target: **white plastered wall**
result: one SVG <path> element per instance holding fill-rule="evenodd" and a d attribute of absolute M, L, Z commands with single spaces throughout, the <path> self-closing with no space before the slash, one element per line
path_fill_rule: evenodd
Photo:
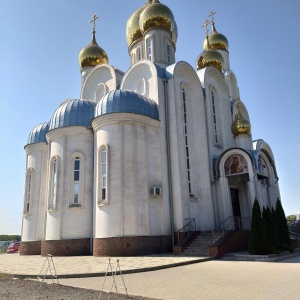
<path fill-rule="evenodd" d="M 179 62 L 168 70 L 173 73 L 173 78 L 169 80 L 168 85 L 170 132 L 170 139 L 172 166 L 173 188 L 174 213 L 175 219 L 175 231 L 180 229 L 184 225 L 184 219 L 195 218 L 196 220 L 197 230 L 210 230 L 214 228 L 214 218 L 211 188 L 209 172 L 209 157 L 207 145 L 206 125 L 205 118 L 204 102 L 201 84 L 194 69 L 188 64 L 184 62 Z M 185 88 L 186 94 L 188 138 L 188 145 L 190 156 L 190 169 L 192 192 L 193 196 L 189 195 L 187 176 L 186 147 L 184 131 L 182 88 Z"/>
<path fill-rule="evenodd" d="M 46 232 L 45 240 L 73 239 L 88 238 L 92 236 L 92 213 L 93 175 L 93 134 L 92 130 L 85 127 L 75 126 L 70 126 L 57 129 L 48 132 L 47 137 L 49 144 L 50 151 L 49 156 L 49 164 L 53 161 L 53 157 L 58 159 L 57 195 L 56 206 L 54 210 L 49 210 L 47 205 Z M 73 174 L 72 169 L 72 162 L 71 157 L 75 154 L 80 154 L 81 159 L 81 167 L 80 180 L 83 181 L 81 187 L 83 190 L 82 197 L 80 201 L 81 207 L 71 207 Z M 49 187 L 48 198 L 48 202 L 50 195 L 50 189 Z M 49 169 L 51 174 L 51 165 L 49 165 Z M 50 179 L 47 185 L 50 186 Z"/>
<path fill-rule="evenodd" d="M 25 189 L 24 198 L 23 218 L 22 229 L 22 241 L 34 241 L 43 240 L 44 236 L 44 226 L 45 212 L 46 192 L 47 167 L 48 151 L 48 146 L 44 143 L 37 143 L 25 146 L 25 150 L 27 154 L 26 167 Z M 28 213 L 26 210 L 27 196 L 28 190 L 28 175 L 30 171 L 32 175 L 31 184 L 30 203 L 30 207 Z"/>
<path fill-rule="evenodd" d="M 161 197 L 155 198 L 150 195 L 150 187 L 155 186 L 160 187 L 162 181 L 159 140 L 159 121 L 140 115 L 128 113 L 116 113 L 102 116 L 95 119 L 92 124 L 95 132 L 95 176 L 94 213 L 95 220 L 94 233 L 94 238 L 100 238 L 126 236 L 156 236 L 168 234 L 168 220 L 166 216 L 165 206 Z M 100 163 L 99 149 L 101 149 L 102 145 L 107 145 L 109 150 L 108 166 L 109 174 L 107 189 L 107 205 L 98 205 L 99 191 L 96 191 L 100 185 L 101 178 L 99 173 Z"/>

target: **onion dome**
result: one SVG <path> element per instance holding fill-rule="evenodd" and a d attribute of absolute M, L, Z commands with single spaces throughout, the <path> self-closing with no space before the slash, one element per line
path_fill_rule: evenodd
<path fill-rule="evenodd" d="M 136 41 L 141 38 L 142 38 L 142 33 L 139 26 L 139 20 L 141 12 L 145 9 L 146 6 L 144 5 L 135 11 L 128 20 L 126 26 L 126 39 L 128 46 L 129 46 Z"/>
<path fill-rule="evenodd" d="M 82 49 L 79 54 L 79 64 L 81 68 L 88 67 L 92 67 L 98 65 L 102 63 L 108 63 L 108 57 L 105 51 L 100 47 L 98 45 L 95 38 L 95 37 L 94 33 L 93 36 L 92 40 L 89 45 Z"/>
<path fill-rule="evenodd" d="M 142 33 L 143 33 L 150 29 L 157 28 L 163 28 L 168 30 L 171 32 L 172 38 L 173 43 L 176 44 L 178 35 L 177 27 L 174 16 L 172 12 L 166 5 L 162 4 L 157 0 L 148 0 L 148 4 L 142 12 L 141 12 L 139 20 L 139 26 Z"/>
<path fill-rule="evenodd" d="M 210 66 L 214 67 L 220 71 L 222 71 L 222 67 L 224 62 L 222 55 L 217 51 L 212 49 L 208 40 L 208 38 L 206 38 L 207 42 L 203 52 L 201 53 L 197 59 L 196 66 L 197 70 Z"/>
<path fill-rule="evenodd" d="M 102 115 L 114 113 L 133 113 L 137 114 L 144 115 L 153 119 L 159 120 L 158 110 L 157 105 L 154 101 L 148 98 L 129 90 L 116 90 L 110 92 L 103 97 L 102 98 L 97 105 L 95 109 L 95 118 Z"/>
<path fill-rule="evenodd" d="M 238 136 L 240 134 L 246 134 L 250 135 L 251 133 L 251 126 L 248 120 L 245 119 L 242 115 L 238 105 L 238 113 L 235 115 L 235 119 L 233 123 L 232 122 L 231 130 L 234 136 Z"/>
<path fill-rule="evenodd" d="M 209 36 L 209 42 L 212 49 L 217 50 L 224 50 L 228 51 L 229 44 L 227 38 L 222 34 L 217 32 L 217 31 L 215 28 L 214 22 L 212 22 L 212 31 L 210 35 Z M 206 38 L 203 44 L 203 48 L 204 50 L 207 44 L 207 41 Z"/>
<path fill-rule="evenodd" d="M 90 127 L 91 122 L 93 118 L 95 109 L 95 104 L 92 100 L 76 99 L 68 99 L 63 102 L 56 110 L 52 116 L 50 122 L 49 130 L 63 127 L 74 126 L 81 126 Z"/>
<path fill-rule="evenodd" d="M 79 56 L 79 64 L 81 68 L 81 69 L 85 67 L 92 67 L 98 65 L 102 63 L 108 63 L 108 57 L 105 51 L 100 47 L 99 46 L 96 41 L 95 36 L 96 31 L 95 30 L 96 25 L 95 22 L 98 17 L 94 14 L 90 23 L 93 23 L 92 39 L 89 45 L 85 47 L 80 51 Z"/>
<path fill-rule="evenodd" d="M 49 127 L 49 122 L 45 122 L 38 125 L 31 131 L 29 135 L 27 144 L 31 144 L 38 143 L 42 142 L 47 143 L 46 136 L 47 131 L 48 133 Z"/>

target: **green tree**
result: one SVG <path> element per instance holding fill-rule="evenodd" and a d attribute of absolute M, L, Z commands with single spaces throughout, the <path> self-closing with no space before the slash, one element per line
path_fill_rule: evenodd
<path fill-rule="evenodd" d="M 278 197 L 276 202 L 275 217 L 275 225 L 277 237 L 277 249 L 280 250 L 292 250 L 291 242 L 290 240 L 289 231 L 285 214 L 280 201 Z"/>
<path fill-rule="evenodd" d="M 297 219 L 296 215 L 291 215 L 286 218 L 288 226 L 289 225 L 290 225 L 297 220 Z"/>
<path fill-rule="evenodd" d="M 1 236 L 0 234 L 0 241 L 14 241 L 12 240 L 20 241 L 21 237 L 20 235 L 6 235 L 2 234 Z"/>
<path fill-rule="evenodd" d="M 262 226 L 263 238 L 262 242 L 263 252 L 265 254 L 270 254 L 271 252 L 271 234 L 272 236 L 271 214 L 270 210 L 267 206 L 267 208 L 263 207 L 262 218 Z"/>
<path fill-rule="evenodd" d="M 257 200 L 256 198 L 252 209 L 252 213 L 251 228 L 249 244 L 248 246 L 250 254 L 258 254 L 256 255 L 264 254 L 263 243 L 262 244 L 263 237 L 263 233 L 261 211 L 260 206 Z"/>

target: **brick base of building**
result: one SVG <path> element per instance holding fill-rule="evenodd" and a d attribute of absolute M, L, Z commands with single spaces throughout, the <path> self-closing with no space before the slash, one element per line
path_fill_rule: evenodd
<path fill-rule="evenodd" d="M 42 241 L 41 244 L 41 255 L 46 257 L 49 253 L 50 254 L 54 256 L 77 256 L 90 255 L 90 238 L 86 238 L 84 239 L 60 240 L 52 240 Z"/>
<path fill-rule="evenodd" d="M 234 231 L 228 238 L 221 242 L 221 244 L 217 245 L 216 244 L 209 246 L 209 256 L 211 256 L 217 258 L 223 257 L 225 253 L 243 251 L 248 249 L 248 244 L 250 237 L 250 231 Z"/>
<path fill-rule="evenodd" d="M 41 253 L 41 241 L 30 241 L 26 242 L 20 242 L 20 246 L 19 251 L 20 255 L 40 255 Z"/>
<path fill-rule="evenodd" d="M 94 238 L 93 243 L 93 256 L 134 256 L 154 254 L 164 253 L 168 253 L 172 252 L 172 247 L 171 236 L 138 236 L 134 237 L 122 237 L 100 238 Z"/>

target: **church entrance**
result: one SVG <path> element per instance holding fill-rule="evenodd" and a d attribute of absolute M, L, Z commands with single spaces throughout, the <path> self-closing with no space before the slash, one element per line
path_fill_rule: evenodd
<path fill-rule="evenodd" d="M 239 190 L 234 188 L 230 188 L 231 197 L 232 209 L 234 220 L 235 228 L 236 230 L 241 229 L 241 224 L 240 220 L 241 214 L 239 196 Z"/>

